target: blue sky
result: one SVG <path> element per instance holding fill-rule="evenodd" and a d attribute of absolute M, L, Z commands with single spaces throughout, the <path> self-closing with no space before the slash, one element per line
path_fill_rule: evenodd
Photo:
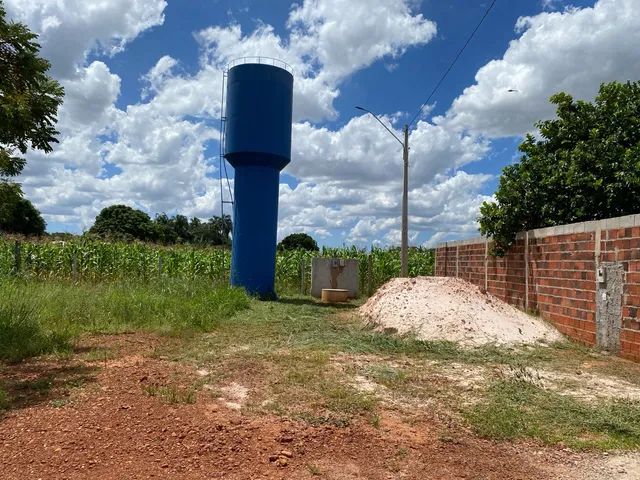
<path fill-rule="evenodd" d="M 44 214 L 50 231 L 81 231 L 89 227 L 100 209 L 114 203 L 126 203 L 154 215 L 162 211 L 206 218 L 220 213 L 217 164 L 221 69 L 233 57 L 256 54 L 281 57 L 296 69 L 292 162 L 282 175 L 279 236 L 305 230 L 323 244 L 397 244 L 399 239 L 401 152 L 395 140 L 354 105 L 366 106 L 400 131 L 403 123 L 412 118 L 488 6 L 486 1 L 454 0 L 300 0 L 296 3 L 278 0 L 119 0 L 97 3 L 78 0 L 5 0 L 9 15 L 40 33 L 43 52 L 53 63 L 52 73 L 63 83 L 68 94 L 60 113 L 61 141 L 52 155 L 30 152 L 28 166 L 21 179 L 26 194 Z M 559 0 L 499 1 L 431 102 L 430 111 L 412 129 L 410 213 L 411 243 L 418 245 L 477 235 L 477 208 L 494 193 L 501 167 L 517 159 L 517 145 L 537 120 L 554 115 L 546 99 L 558 89 L 591 100 L 602 81 L 639 79 L 640 6 L 636 0 L 563 1 Z"/>

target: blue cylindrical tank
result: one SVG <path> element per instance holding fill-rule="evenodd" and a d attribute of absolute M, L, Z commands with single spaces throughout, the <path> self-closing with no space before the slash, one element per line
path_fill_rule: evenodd
<path fill-rule="evenodd" d="M 278 207 L 279 173 L 290 161 L 291 147 L 293 75 L 286 70 L 275 66 L 262 64 L 242 64 L 233 67 L 228 71 L 225 157 L 235 169 L 234 188 L 234 217 L 231 274 L 231 285 L 245 288 L 248 293 L 265 298 L 275 297 L 275 265 Z"/>

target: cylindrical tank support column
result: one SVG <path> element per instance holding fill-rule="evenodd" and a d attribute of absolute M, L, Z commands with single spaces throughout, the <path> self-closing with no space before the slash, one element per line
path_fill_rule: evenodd
<path fill-rule="evenodd" d="M 243 287 L 249 293 L 264 298 L 275 298 L 275 264 L 278 210 L 279 172 L 290 162 L 293 76 L 286 69 L 264 64 L 242 64 L 231 68 L 228 73 L 227 96 L 226 158 L 235 169 L 234 184 L 234 217 L 231 274 L 231 285 Z"/>

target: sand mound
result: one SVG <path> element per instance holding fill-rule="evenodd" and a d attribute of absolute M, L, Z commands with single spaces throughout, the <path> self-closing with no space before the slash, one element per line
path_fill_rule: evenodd
<path fill-rule="evenodd" d="M 475 346 L 490 343 L 502 345 L 528 344 L 540 341 L 549 342 L 563 339 L 561 335 L 551 326 L 542 320 L 527 314 L 489 294 L 484 293 L 476 286 L 458 278 L 442 277 L 419 277 L 411 279 L 393 279 L 381 287 L 359 310 L 362 315 L 381 330 L 391 329 L 401 334 L 412 333 L 422 340 L 445 340 L 454 341 L 467 346 Z"/>

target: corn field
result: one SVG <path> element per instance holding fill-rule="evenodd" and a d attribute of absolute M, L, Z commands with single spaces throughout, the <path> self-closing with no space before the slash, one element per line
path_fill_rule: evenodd
<path fill-rule="evenodd" d="M 61 242 L 43 242 L 15 241 L 0 239 L 0 277 L 14 275 L 42 279 L 67 279 L 75 281 L 105 281 L 127 279 L 175 278 L 186 279 L 204 278 L 216 283 L 228 282 L 231 256 L 229 250 L 219 248 L 178 246 L 165 247 L 147 244 L 112 243 L 84 240 Z M 400 271 L 400 257 L 398 249 L 384 249 L 374 248 L 371 252 L 353 247 L 345 248 L 323 248 L 321 252 L 311 252 L 300 250 L 278 252 L 276 260 L 276 286 L 279 292 L 306 293 L 310 290 L 312 259 L 317 256 L 358 259 L 360 267 L 360 291 L 365 295 L 370 294 L 387 280 L 398 275 Z M 409 271 L 411 276 L 433 275 L 434 254 L 432 250 L 421 248 L 409 250 Z"/>

